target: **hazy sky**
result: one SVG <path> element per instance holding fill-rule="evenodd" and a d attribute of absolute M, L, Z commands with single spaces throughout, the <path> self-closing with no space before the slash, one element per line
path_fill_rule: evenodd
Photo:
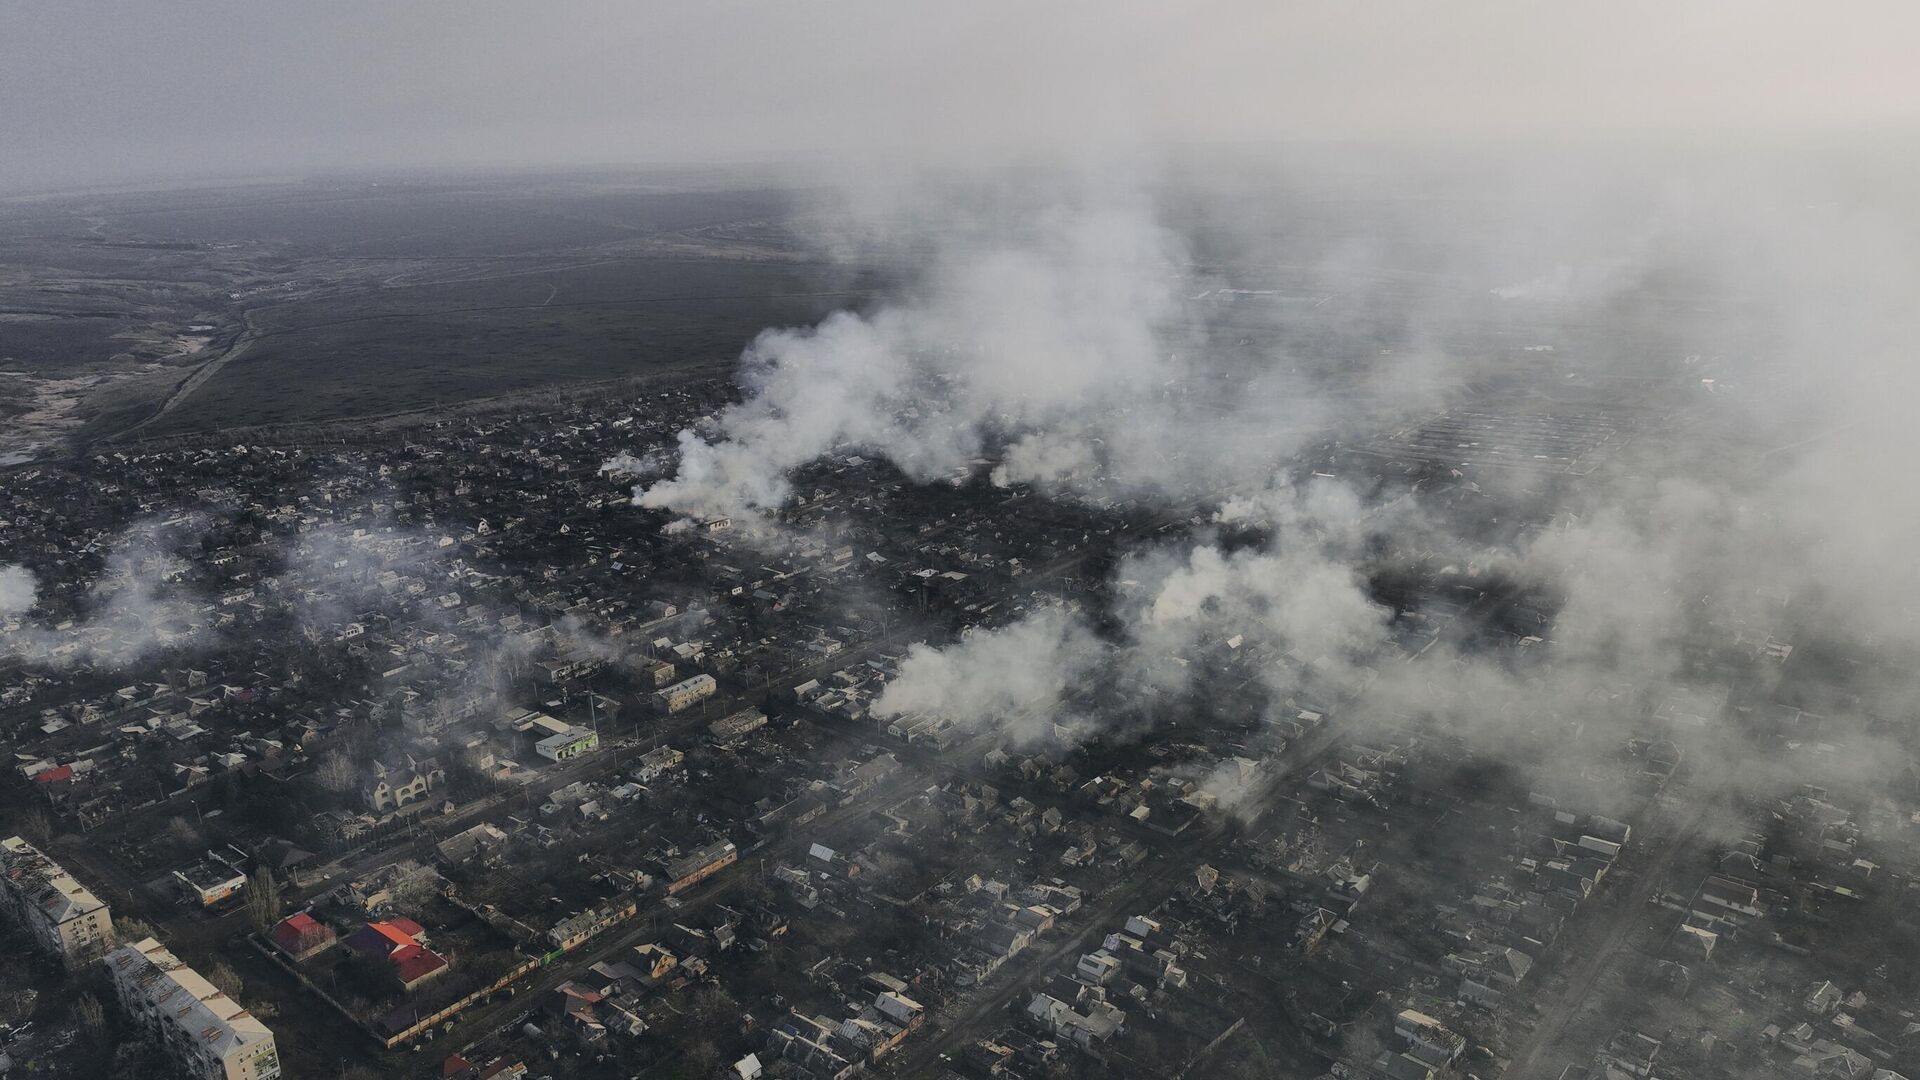
<path fill-rule="evenodd" d="M 1670 129 L 1688 132 L 1908 127 L 1920 116 L 1920 71 L 1910 47 L 1920 36 L 1920 6 L 1904 0 L 1825 4 L 1740 0 L 1584 3 L 1406 0 L 1190 0 L 1181 3 L 868 0 L 506 3 L 495 0 L 249 0 L 148 3 L 64 1 L 0 6 L 0 187 L 117 180 L 156 174 L 427 164 L 624 162 L 906 151 L 916 155 L 1139 141 Z"/>

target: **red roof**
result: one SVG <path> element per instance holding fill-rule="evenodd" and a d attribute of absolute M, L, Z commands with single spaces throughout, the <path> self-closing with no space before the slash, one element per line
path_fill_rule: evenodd
<path fill-rule="evenodd" d="M 447 962 L 440 956 L 417 945 L 408 945 L 395 951 L 391 957 L 396 973 L 403 984 L 408 986 L 447 966 Z"/>
<path fill-rule="evenodd" d="M 368 928 L 379 934 L 397 947 L 413 946 L 417 944 L 417 937 L 423 932 L 423 928 L 410 920 L 396 919 L 369 923 Z"/>
<path fill-rule="evenodd" d="M 471 1072 L 474 1068 L 462 1055 L 455 1053 L 448 1056 L 443 1063 L 443 1078 L 451 1078 Z"/>
<path fill-rule="evenodd" d="M 334 932 L 302 910 L 277 922 L 269 932 L 274 944 L 295 955 L 319 945 L 333 944 Z"/>
<path fill-rule="evenodd" d="M 34 781 L 42 783 L 48 783 L 72 779 L 75 772 L 70 765 L 61 765 L 42 772 L 34 776 Z"/>
<path fill-rule="evenodd" d="M 314 944 L 322 936 L 330 940 L 332 936 L 330 931 L 307 913 L 300 912 L 286 918 L 272 928 L 270 934 L 275 943 L 289 953 L 297 953 Z"/>
<path fill-rule="evenodd" d="M 400 920 L 369 922 L 346 938 L 346 944 L 356 951 L 369 954 L 390 956 L 399 949 L 420 944 L 415 935 L 424 932 L 415 922 Z M 405 927 L 413 927 L 413 932 L 409 933 Z"/>

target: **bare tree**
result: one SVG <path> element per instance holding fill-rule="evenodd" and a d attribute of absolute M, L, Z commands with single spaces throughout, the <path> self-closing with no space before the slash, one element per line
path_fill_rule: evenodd
<path fill-rule="evenodd" d="M 103 1034 L 106 1028 L 106 1016 L 104 1008 L 99 998 L 90 991 L 80 993 L 74 1004 L 75 1019 L 84 1030 L 91 1035 L 97 1037 Z"/>
<path fill-rule="evenodd" d="M 319 759 L 316 768 L 316 778 L 323 788 L 337 794 L 346 792 L 354 786 L 355 772 L 351 759 L 341 751 L 336 749 L 328 752 Z"/>
<path fill-rule="evenodd" d="M 52 830 L 50 817 L 44 808 L 36 806 L 22 814 L 22 830 L 36 842 L 44 844 L 51 838 Z"/>
<path fill-rule="evenodd" d="M 125 942 L 135 942 L 149 938 L 158 939 L 158 932 L 151 924 L 132 916 L 114 916 L 114 930 L 116 939 Z"/>
<path fill-rule="evenodd" d="M 230 997 L 237 997 L 244 985 L 237 972 L 223 959 L 215 959 L 200 972 L 212 984 Z"/>
<path fill-rule="evenodd" d="M 249 883 L 247 904 L 250 921 L 256 931 L 264 932 L 275 924 L 280 918 L 282 903 L 279 885 L 268 867 L 262 866 L 256 870 Z"/>
<path fill-rule="evenodd" d="M 700 1038 L 691 1042 L 684 1051 L 687 1059 L 699 1075 L 710 1075 L 719 1064 L 720 1054 L 718 1048 L 711 1040 Z"/>
<path fill-rule="evenodd" d="M 394 886 L 393 894 L 396 907 L 406 910 L 417 910 L 431 903 L 440 893 L 444 885 L 439 875 L 429 869 L 409 875 Z"/>
<path fill-rule="evenodd" d="M 168 827 L 169 835 L 174 841 L 183 845 L 198 845 L 201 841 L 201 831 L 183 816 L 177 816 L 169 820 Z"/>

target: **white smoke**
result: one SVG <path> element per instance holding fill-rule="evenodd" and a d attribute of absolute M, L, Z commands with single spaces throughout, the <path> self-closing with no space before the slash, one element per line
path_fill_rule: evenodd
<path fill-rule="evenodd" d="M 671 456 L 664 451 L 655 451 L 639 457 L 628 451 L 622 451 L 603 463 L 598 470 L 601 475 L 647 479 L 659 476 L 671 467 Z"/>
<path fill-rule="evenodd" d="M 24 567 L 10 564 L 0 566 L 0 615 L 18 614 L 28 611 L 34 603 L 37 595 L 37 582 L 33 574 Z"/>
<path fill-rule="evenodd" d="M 172 552 L 178 537 L 196 528 L 190 521 L 140 521 L 113 540 L 102 570 L 86 594 L 84 619 L 62 631 L 28 624 L 0 639 L 0 655 L 60 668 L 83 663 L 116 666 L 128 664 L 161 649 L 193 647 L 204 641 L 210 630 L 209 606 L 187 595 L 177 584 L 186 574 L 188 565 Z M 0 574 L 0 589 L 15 603 L 32 601 L 34 581 L 23 571 L 17 574 Z M 24 607 L 0 610 L 24 611 Z"/>
<path fill-rule="evenodd" d="M 1042 738 L 1061 719 L 1060 710 L 1068 694 L 1107 658 L 1106 649 L 1075 615 L 1060 607 L 1046 607 L 1002 628 L 975 631 L 945 650 L 916 643 L 872 708 L 876 716 L 893 717 L 911 713 L 927 713 L 945 717 L 969 730 L 995 729 L 1022 744 Z"/>
<path fill-rule="evenodd" d="M 1037 431 L 1023 436 L 1007 448 L 1002 460 L 990 474 L 994 486 L 1003 487 L 1018 483 L 1025 483 L 1047 488 L 1058 488 L 1092 476 L 1099 464 L 1092 440 Z"/>
<path fill-rule="evenodd" d="M 635 502 L 697 516 L 745 515 L 777 508 L 789 494 L 787 472 L 845 444 L 883 455 L 914 479 L 930 479 L 966 466 L 995 438 L 1043 437 L 1046 443 L 1021 443 L 1001 479 L 1055 479 L 1090 463 L 1085 453 L 1066 454 L 1062 447 L 1094 438 L 1116 409 L 1142 400 L 1174 374 L 1176 361 L 1163 347 L 1159 328 L 1172 309 L 1183 264 L 1176 242 L 1137 200 L 1100 195 L 1081 205 L 1044 208 L 1025 221 L 1029 228 L 946 246 L 911 299 L 869 315 L 842 312 L 811 328 L 767 331 L 749 347 L 740 373 L 746 399 L 720 413 L 711 439 L 689 430 L 679 434 L 679 473 L 642 490 Z"/>

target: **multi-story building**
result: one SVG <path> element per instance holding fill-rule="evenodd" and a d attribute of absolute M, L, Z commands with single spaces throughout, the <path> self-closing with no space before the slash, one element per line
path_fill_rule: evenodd
<path fill-rule="evenodd" d="M 733 742 L 767 725 L 768 719 L 764 712 L 756 708 L 746 708 L 735 712 L 710 725 L 709 730 L 711 735 L 716 742 L 725 743 Z"/>
<path fill-rule="evenodd" d="M 113 929 L 108 906 L 59 866 L 20 836 L 0 840 L 0 903 L 25 925 L 44 949 L 71 965 L 83 963 L 100 955 L 113 944 Z"/>
<path fill-rule="evenodd" d="M 113 950 L 104 959 L 120 1002 L 129 1015 L 153 1032 L 172 1060 L 196 1080 L 274 1080 L 282 1074 L 272 1033 L 265 1025 L 151 937 Z"/>
<path fill-rule="evenodd" d="M 669 882 L 668 891 L 670 895 L 685 890 L 737 861 L 738 853 L 734 843 L 724 841 L 706 846 L 667 864 L 666 873 Z"/>
<path fill-rule="evenodd" d="M 536 754 L 553 761 L 565 761 L 598 748 L 599 740 L 596 731 L 576 726 L 569 726 L 565 731 L 551 735 L 539 740 L 535 745 Z"/>
<path fill-rule="evenodd" d="M 677 713 L 714 694 L 717 689 L 717 683 L 711 675 L 701 674 L 674 684 L 655 693 L 656 703 L 667 713 Z"/>
<path fill-rule="evenodd" d="M 211 907 L 239 894 L 246 886 L 247 878 L 237 867 L 210 852 L 207 857 L 185 868 L 174 871 L 173 875 L 185 894 L 199 903 L 203 907 Z"/>
<path fill-rule="evenodd" d="M 391 768 L 378 762 L 373 763 L 371 774 L 362 790 L 369 808 L 378 813 L 402 807 L 423 797 L 445 781 L 445 773 L 436 760 L 416 761 L 409 756 L 403 767 Z"/>

